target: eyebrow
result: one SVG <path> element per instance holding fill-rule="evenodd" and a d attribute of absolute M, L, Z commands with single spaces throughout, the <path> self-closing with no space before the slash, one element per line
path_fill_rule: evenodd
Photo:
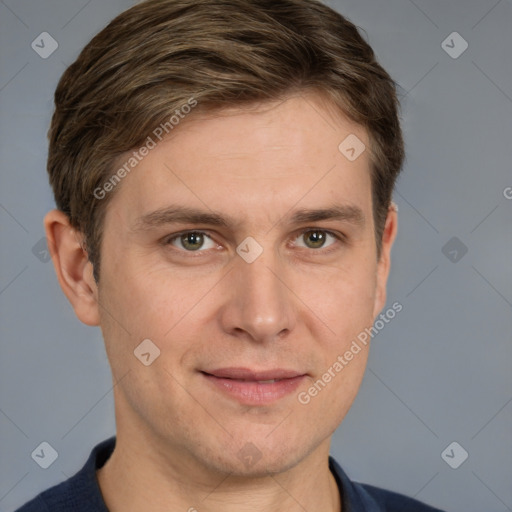
<path fill-rule="evenodd" d="M 339 220 L 349 222 L 359 226 L 364 225 L 365 217 L 362 209 L 354 205 L 345 205 L 341 206 L 334 206 L 329 208 L 319 209 L 300 209 L 293 213 L 290 219 L 292 223 L 298 223 L 296 224 L 311 222 L 315 222 L 327 220 Z"/>
<path fill-rule="evenodd" d="M 181 206 L 171 206 L 151 212 L 140 217 L 135 223 L 132 231 L 139 231 L 164 226 L 168 224 L 177 223 L 216 226 L 226 228 L 240 224 L 240 220 L 211 211 L 207 211 Z M 310 222 L 316 222 L 328 220 L 336 220 L 348 222 L 360 227 L 364 226 L 365 218 L 362 209 L 354 205 L 338 205 L 327 208 L 313 209 L 299 209 L 290 214 L 286 215 L 277 222 L 277 224 L 287 221 L 296 224 L 302 224 Z"/>
<path fill-rule="evenodd" d="M 216 213 L 180 206 L 171 206 L 169 207 L 157 210 L 144 215 L 137 220 L 133 229 L 135 231 L 144 230 L 158 227 L 173 223 L 202 224 L 211 225 L 221 227 L 227 227 L 232 224 L 229 218 Z"/>

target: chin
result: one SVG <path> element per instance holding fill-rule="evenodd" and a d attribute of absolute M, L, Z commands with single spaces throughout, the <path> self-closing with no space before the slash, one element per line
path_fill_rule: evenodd
<path fill-rule="evenodd" d="M 200 457 L 202 463 L 213 471 L 223 474 L 228 474 L 234 478 L 261 478 L 285 472 L 291 469 L 303 460 L 314 448 L 306 449 L 307 443 L 299 442 L 295 445 L 281 442 L 278 446 L 262 439 L 258 446 L 252 442 L 238 441 L 223 447 L 216 453 L 210 450 L 206 453 L 202 453 Z"/>
<path fill-rule="evenodd" d="M 276 475 L 287 471 L 295 466 L 301 460 L 295 455 L 281 456 L 266 455 L 268 456 L 261 456 L 258 460 L 257 456 L 253 461 L 240 460 L 237 453 L 232 458 L 224 457 L 215 461 L 209 460 L 207 465 L 215 466 L 211 468 L 223 474 L 228 474 L 233 478 L 256 479 L 265 478 L 271 475 Z"/>

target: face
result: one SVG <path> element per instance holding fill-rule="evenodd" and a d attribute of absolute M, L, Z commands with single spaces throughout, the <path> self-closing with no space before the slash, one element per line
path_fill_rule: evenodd
<path fill-rule="evenodd" d="M 349 360 L 344 357 L 359 333 L 370 326 L 384 303 L 390 242 L 384 241 L 382 257 L 378 260 L 374 232 L 368 150 L 351 162 L 337 147 L 351 133 L 369 146 L 365 130 L 332 113 L 315 97 L 296 97 L 252 110 L 235 110 L 218 115 L 185 120 L 170 138 L 158 144 L 122 182 L 107 208 L 103 236 L 99 290 L 100 320 L 115 380 L 121 379 L 115 388 L 118 433 L 143 436 L 180 455 L 181 459 L 220 471 L 244 475 L 285 470 L 319 449 L 328 450 L 329 438 L 348 411 L 362 379 L 367 357 L 366 345 Z M 143 345 L 147 367 L 133 353 L 146 338 L 161 351 L 156 359 L 153 345 Z"/>

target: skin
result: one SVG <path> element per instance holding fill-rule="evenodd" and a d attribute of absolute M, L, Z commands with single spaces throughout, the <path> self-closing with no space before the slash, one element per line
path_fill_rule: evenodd
<path fill-rule="evenodd" d="M 280 102 L 186 119 L 121 182 L 107 208 L 101 252 L 100 285 L 96 284 L 80 238 L 60 211 L 51 211 L 45 218 L 46 232 L 60 283 L 81 322 L 101 327 L 113 373 L 118 443 L 112 456 L 98 474 L 100 487 L 110 511 L 162 510 L 239 511 L 315 510 L 340 511 L 340 496 L 327 465 L 331 436 L 348 411 L 360 386 L 368 355 L 365 347 L 305 406 L 296 397 L 318 380 L 349 347 L 358 334 L 371 325 L 385 303 L 391 249 L 397 230 L 396 212 L 389 210 L 378 258 L 374 231 L 368 149 L 352 163 L 337 149 L 340 142 L 353 133 L 369 147 L 366 131 L 334 111 L 316 95 L 290 97 Z M 200 372 L 223 367 L 243 367 L 258 370 L 285 368 L 308 374 L 294 392 L 268 405 L 245 405 L 217 390 Z M 141 220 L 145 215 L 174 205 L 217 214 L 227 219 L 225 226 L 179 221 L 146 225 Z M 359 218 L 332 218 L 306 222 L 291 218 L 299 210 L 321 210 L 335 206 L 359 212 Z M 132 351 L 147 337 L 162 351 L 150 366 L 143 366 Z M 168 237 L 187 231 L 201 231 L 210 236 L 199 250 L 187 252 L 179 238 Z M 253 237 L 264 251 L 253 263 L 246 263 L 235 250 L 247 236 Z M 250 465 L 238 453 L 250 442 L 261 458 Z M 324 247 L 310 247 L 312 238 L 324 235 Z"/>

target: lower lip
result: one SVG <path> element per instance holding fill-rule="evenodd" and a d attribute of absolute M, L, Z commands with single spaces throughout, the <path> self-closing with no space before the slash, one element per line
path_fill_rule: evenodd
<path fill-rule="evenodd" d="M 236 399 L 241 403 L 247 405 L 265 405 L 270 404 L 294 392 L 306 376 L 302 375 L 296 377 L 279 380 L 272 383 L 261 383 L 254 381 L 243 381 L 218 377 L 203 373 L 203 376 L 214 386 L 225 394 Z"/>

